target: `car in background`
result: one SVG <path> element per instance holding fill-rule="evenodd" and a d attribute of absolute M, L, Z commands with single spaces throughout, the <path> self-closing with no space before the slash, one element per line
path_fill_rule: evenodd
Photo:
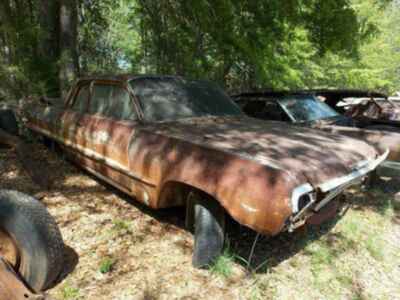
<path fill-rule="evenodd" d="M 348 186 L 358 184 L 387 157 L 388 152 L 378 153 L 374 147 L 360 140 L 274 121 L 267 122 L 247 117 L 222 89 L 210 82 L 194 80 L 171 76 L 122 75 L 83 78 L 76 82 L 65 101 L 31 103 L 22 108 L 27 119 L 26 127 L 58 144 L 80 166 L 148 206 L 155 209 L 177 206 L 186 206 L 186 224 L 189 229 L 194 229 L 195 240 L 193 259 L 193 266 L 206 268 L 222 252 L 225 236 L 224 226 L 226 214 L 259 233 L 272 236 L 284 231 L 292 231 L 308 222 L 322 221 L 337 214 L 338 198 Z"/>
<path fill-rule="evenodd" d="M 345 90 L 323 89 L 321 90 L 312 90 L 308 91 L 316 96 L 331 107 L 337 111 L 356 120 L 360 127 L 375 125 L 383 125 L 397 128 L 400 132 L 400 106 L 383 93 L 375 91 L 361 90 Z"/>
<path fill-rule="evenodd" d="M 381 165 L 388 169 L 393 170 L 397 173 L 400 168 L 400 130 L 395 127 L 389 126 L 386 121 L 377 120 L 370 118 L 354 118 L 345 114 L 340 113 L 332 107 L 345 100 L 337 94 L 320 93 L 312 89 L 311 91 L 266 91 L 242 93 L 231 96 L 246 114 L 259 119 L 281 121 L 303 126 L 322 130 L 333 133 L 341 134 L 364 140 L 376 146 L 382 152 L 389 148 L 390 153 L 387 161 Z M 326 97 L 322 101 L 321 97 Z"/>

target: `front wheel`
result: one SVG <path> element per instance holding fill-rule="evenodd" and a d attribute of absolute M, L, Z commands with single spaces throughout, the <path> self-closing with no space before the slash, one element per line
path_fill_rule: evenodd
<path fill-rule="evenodd" d="M 218 202 L 210 197 L 193 192 L 189 194 L 189 198 L 188 201 L 192 208 L 194 221 L 194 235 L 195 239 L 194 246 L 194 251 L 192 261 L 193 266 L 197 268 L 207 268 L 217 259 L 222 252 L 224 244 L 225 234 L 225 212 Z"/>
<path fill-rule="evenodd" d="M 55 281 L 59 275 L 63 266 L 64 252 L 64 246 L 60 232 L 53 218 L 47 211 L 44 205 L 35 199 L 19 192 L 0 190 L 0 255 L 11 264 L 14 268 L 24 279 L 27 284 L 36 292 L 42 291 L 50 287 Z"/>

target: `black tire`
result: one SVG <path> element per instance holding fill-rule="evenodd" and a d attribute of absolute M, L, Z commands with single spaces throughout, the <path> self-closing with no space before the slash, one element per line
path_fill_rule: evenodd
<path fill-rule="evenodd" d="M 0 128 L 13 135 L 18 135 L 18 125 L 16 117 L 14 113 L 11 109 L 0 109 Z"/>
<path fill-rule="evenodd" d="M 35 199 L 19 192 L 13 191 L 0 190 L 0 225 L 1 229 L 11 236 L 19 253 L 19 264 L 15 266 L 16 270 L 33 290 L 37 292 L 45 290 L 50 287 L 55 281 L 61 272 L 63 266 L 64 252 L 64 244 L 59 229 L 51 215 L 49 214 L 44 205 Z"/>
<path fill-rule="evenodd" d="M 225 238 L 225 211 L 219 204 L 217 201 L 199 193 L 189 193 L 189 203 L 193 203 L 194 231 L 195 240 L 194 245 L 194 251 L 192 261 L 193 266 L 197 268 L 206 268 L 212 265 L 222 252 Z"/>

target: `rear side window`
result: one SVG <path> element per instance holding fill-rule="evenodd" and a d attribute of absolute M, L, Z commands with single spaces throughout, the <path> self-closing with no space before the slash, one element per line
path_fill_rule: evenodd
<path fill-rule="evenodd" d="M 100 115 L 106 117 L 112 118 L 118 120 L 137 120 L 135 108 L 130 98 L 129 94 L 126 90 L 121 87 L 114 85 L 96 84 L 98 85 L 94 85 L 93 92 L 89 108 L 89 113 L 95 115 Z"/>
<path fill-rule="evenodd" d="M 89 96 L 89 85 L 85 85 L 80 88 L 78 93 L 73 104 L 72 109 L 79 112 L 84 113 L 86 109 Z"/>

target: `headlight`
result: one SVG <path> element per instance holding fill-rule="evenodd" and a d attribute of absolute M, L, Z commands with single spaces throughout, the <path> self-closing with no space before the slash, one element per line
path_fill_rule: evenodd
<path fill-rule="evenodd" d="M 299 211 L 309 203 L 312 199 L 310 192 L 314 191 L 313 190 L 313 187 L 308 183 L 307 183 L 300 186 L 299 186 L 293 190 L 291 198 L 292 211 L 293 213 L 297 213 Z"/>

